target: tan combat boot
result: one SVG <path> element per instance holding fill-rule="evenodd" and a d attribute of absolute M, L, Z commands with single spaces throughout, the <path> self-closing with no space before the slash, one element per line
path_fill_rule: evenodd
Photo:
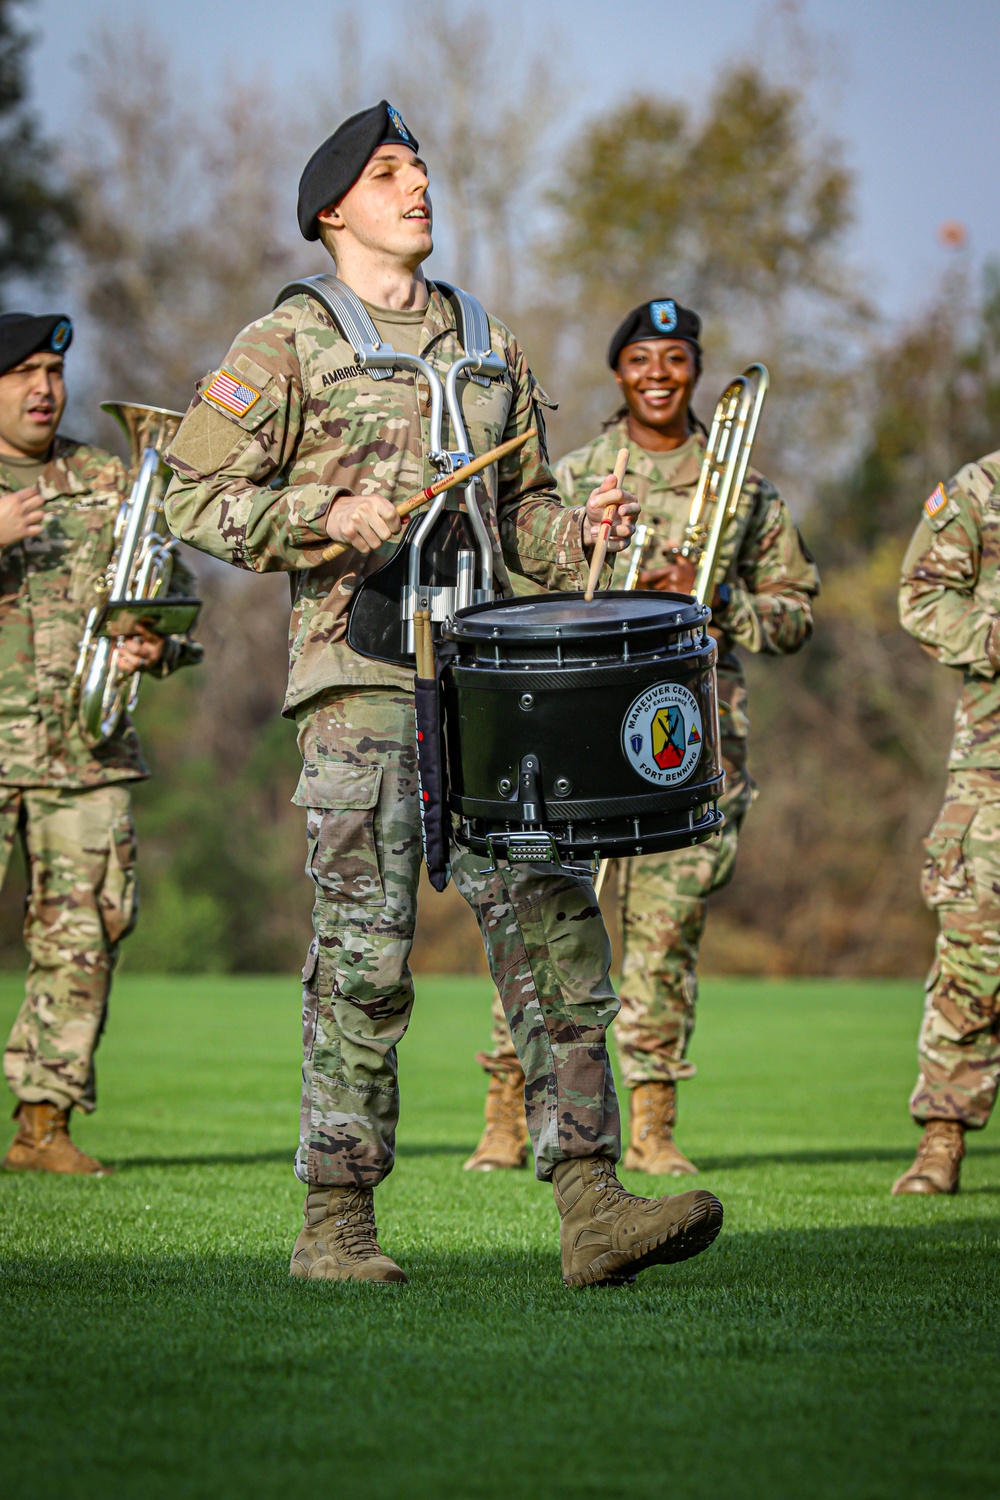
<path fill-rule="evenodd" d="M 81 1151 L 71 1140 L 68 1131 L 69 1110 L 48 1102 L 30 1103 L 21 1101 L 12 1116 L 18 1121 L 18 1130 L 8 1152 L 1 1165 L 6 1171 L 37 1171 L 72 1175 L 111 1176 L 114 1170 Z"/>
<path fill-rule="evenodd" d="M 381 1250 L 377 1238 L 372 1187 L 353 1186 L 311 1187 L 304 1203 L 305 1224 L 294 1245 L 289 1275 L 305 1279 L 370 1281 L 377 1283 L 406 1283 L 408 1278 L 399 1266 Z"/>
<path fill-rule="evenodd" d="M 631 1108 L 630 1145 L 624 1160 L 624 1168 L 654 1175 L 697 1175 L 698 1168 L 682 1154 L 674 1141 L 673 1130 L 676 1120 L 676 1085 L 672 1082 L 646 1082 L 631 1090 Z"/>
<path fill-rule="evenodd" d="M 964 1127 L 963 1122 L 950 1120 L 933 1120 L 926 1123 L 913 1165 L 893 1185 L 891 1195 L 916 1194 L 920 1195 L 955 1194 L 959 1191 L 960 1167 L 965 1154 Z"/>
<path fill-rule="evenodd" d="M 524 1072 L 519 1070 L 490 1076 L 485 1112 L 486 1126 L 476 1150 L 463 1164 L 466 1171 L 487 1171 L 524 1168 L 526 1164 L 529 1139 L 524 1112 Z"/>
<path fill-rule="evenodd" d="M 723 1207 L 711 1192 L 701 1190 L 650 1200 L 628 1193 L 617 1180 L 612 1162 L 604 1157 L 590 1157 L 559 1162 L 552 1177 L 560 1224 L 563 1282 L 572 1286 L 633 1280 L 638 1272 L 654 1264 L 678 1262 L 701 1253 L 713 1242 L 722 1227 Z"/>

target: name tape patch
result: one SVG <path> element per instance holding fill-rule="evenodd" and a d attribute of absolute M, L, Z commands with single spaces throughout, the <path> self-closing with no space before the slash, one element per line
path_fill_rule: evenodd
<path fill-rule="evenodd" d="M 924 504 L 924 510 L 928 520 L 932 520 L 947 504 L 948 498 L 943 483 L 939 483 Z"/>
<path fill-rule="evenodd" d="M 238 417 L 244 416 L 260 398 L 261 392 L 245 382 L 240 382 L 224 371 L 220 371 L 202 393 L 203 397 L 228 412 Z"/>

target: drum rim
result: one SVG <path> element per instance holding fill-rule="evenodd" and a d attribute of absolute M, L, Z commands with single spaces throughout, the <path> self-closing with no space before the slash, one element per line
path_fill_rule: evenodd
<path fill-rule="evenodd" d="M 475 628 L 478 621 L 489 612 L 503 611 L 506 607 L 531 605 L 545 609 L 584 598 L 584 591 L 560 591 L 542 595 L 489 601 L 468 606 L 458 611 L 445 629 L 447 638 L 464 642 L 569 640 L 613 638 L 650 632 L 693 630 L 707 623 L 711 616 L 709 608 L 688 595 L 649 590 L 608 589 L 595 592 L 594 601 L 605 599 L 654 602 L 665 607 L 678 606 L 680 612 L 666 618 L 641 617 L 633 620 L 619 619 L 602 623 L 592 619 L 554 624 L 535 619 L 530 622 L 495 621 L 491 628 Z"/>

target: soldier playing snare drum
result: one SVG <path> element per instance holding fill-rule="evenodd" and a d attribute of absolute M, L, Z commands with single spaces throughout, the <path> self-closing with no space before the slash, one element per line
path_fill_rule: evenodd
<path fill-rule="evenodd" d="M 348 606 L 368 575 L 389 556 L 402 527 L 393 502 L 425 487 L 430 413 L 423 382 L 399 367 L 377 382 L 337 319 L 308 293 L 298 293 L 240 333 L 218 371 L 203 381 L 167 457 L 177 473 L 166 504 L 173 530 L 192 544 L 245 569 L 289 571 L 293 584 L 287 714 L 297 719 L 304 768 L 295 800 L 306 810 L 315 935 L 304 973 L 304 1083 L 297 1174 L 306 1185 L 305 1224 L 292 1252 L 291 1273 L 302 1278 L 401 1282 L 407 1278 L 377 1241 L 372 1192 L 392 1168 L 398 1104 L 395 1049 L 405 1033 L 414 995 L 407 960 L 413 936 L 420 855 L 412 667 L 362 656 L 346 642 Z M 525 1095 L 539 1178 L 553 1180 L 560 1215 L 563 1275 L 570 1284 L 627 1279 L 643 1266 L 703 1251 L 721 1226 L 721 1205 L 707 1192 L 651 1201 L 626 1195 L 613 1173 L 620 1149 L 618 1111 L 604 1039 L 616 1010 L 607 937 L 589 879 L 550 867 L 485 868 L 485 861 L 454 847 L 452 877 L 477 916 L 526 1080 Z M 353 325 L 403 351 L 418 352 L 443 378 L 463 350 L 453 302 L 420 269 L 433 247 L 427 169 L 399 113 L 384 101 L 346 121 L 314 154 L 299 183 L 299 225 L 306 239 L 320 238 L 334 257 Z M 538 434 L 486 475 L 479 499 L 500 592 L 510 593 L 508 568 L 557 588 L 580 588 L 605 504 L 615 504 L 612 550 L 627 545 L 638 508 L 633 497 L 604 483 L 572 510 L 561 504 L 546 460 L 541 419 L 545 399 L 514 336 L 492 318 L 487 331 L 502 374 L 460 383 L 471 448 L 478 453 L 534 427 Z M 334 562 L 324 558 L 332 540 L 348 547 Z"/>

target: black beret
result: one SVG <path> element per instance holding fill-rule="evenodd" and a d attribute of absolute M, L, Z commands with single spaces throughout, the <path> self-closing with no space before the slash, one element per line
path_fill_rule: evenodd
<path fill-rule="evenodd" d="M 71 321 L 63 314 L 33 316 L 25 313 L 0 314 L 0 374 L 5 373 L 33 354 L 41 351 L 63 354 L 72 342 L 73 331 Z"/>
<path fill-rule="evenodd" d="M 406 127 L 398 111 L 383 98 L 379 104 L 350 117 L 315 151 L 304 169 L 299 182 L 297 212 L 300 230 L 307 240 L 315 241 L 320 236 L 316 216 L 320 211 L 339 202 L 358 179 L 374 152 L 383 144 L 398 142 L 417 151 L 419 144 Z"/>
<path fill-rule="evenodd" d="M 667 338 L 691 343 L 701 353 L 700 337 L 701 321 L 698 315 L 669 297 L 641 304 L 630 312 L 615 332 L 608 349 L 608 365 L 615 370 L 622 351 L 628 344 L 645 340 Z"/>

